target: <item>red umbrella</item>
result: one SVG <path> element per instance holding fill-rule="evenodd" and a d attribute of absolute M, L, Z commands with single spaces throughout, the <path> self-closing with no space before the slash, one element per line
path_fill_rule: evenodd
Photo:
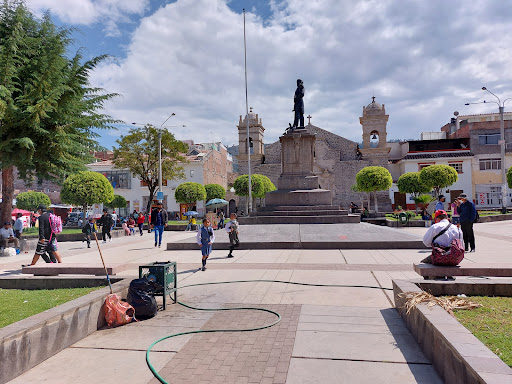
<path fill-rule="evenodd" d="M 19 213 L 20 213 L 24 216 L 30 216 L 31 214 L 31 212 L 17 208 L 13 210 L 12 211 L 11 215 L 15 216 Z"/>

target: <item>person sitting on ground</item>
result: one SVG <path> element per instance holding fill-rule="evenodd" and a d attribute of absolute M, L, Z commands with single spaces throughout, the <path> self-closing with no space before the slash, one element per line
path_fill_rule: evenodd
<path fill-rule="evenodd" d="M 14 231 L 11 227 L 11 223 L 10 221 L 6 221 L 3 226 L 0 230 L 0 235 L 2 242 L 3 247 L 6 248 L 8 247 L 9 243 L 14 243 L 16 249 L 19 249 L 19 239 L 15 237 Z"/>
<path fill-rule="evenodd" d="M 356 213 L 356 210 L 359 208 L 358 205 L 353 202 L 351 202 L 350 205 L 350 213 Z"/>
<path fill-rule="evenodd" d="M 425 234 L 423 238 L 423 243 L 428 247 L 432 247 L 433 244 L 437 244 L 442 247 L 449 247 L 453 239 L 457 238 L 462 239 L 462 231 L 455 225 L 453 225 L 449 222 L 447 213 L 443 210 L 439 210 L 435 212 L 435 224 L 432 225 Z M 423 263 L 427 263 L 432 264 L 431 255 L 421 261 Z M 441 232 L 448 227 L 448 229 L 438 236 L 437 235 Z"/>

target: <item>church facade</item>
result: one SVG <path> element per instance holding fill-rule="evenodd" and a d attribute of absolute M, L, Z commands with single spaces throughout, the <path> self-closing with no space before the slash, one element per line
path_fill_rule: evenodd
<path fill-rule="evenodd" d="M 389 149 L 386 145 L 386 126 L 389 116 L 385 114 L 384 105 L 380 105 L 373 100 L 369 105 L 363 108 L 363 115 L 360 120 L 363 130 L 363 138 L 364 148 L 360 148 L 356 142 L 347 139 L 309 123 L 305 128 L 316 136 L 314 152 L 315 163 L 314 172 L 319 178 L 320 188 L 330 190 L 332 194 L 333 204 L 346 208 L 353 202 L 360 204 L 364 194 L 354 192 L 351 188 L 355 183 L 356 174 L 364 167 L 372 165 L 378 165 L 387 167 Z M 238 126 L 239 144 L 238 165 L 240 174 L 248 174 L 248 160 L 250 156 L 252 173 L 266 175 L 276 185 L 282 169 L 281 162 L 281 143 L 277 141 L 269 145 L 264 146 L 264 128 L 258 114 L 253 113 L 252 109 L 245 118 L 240 117 Z M 391 211 L 391 202 L 388 191 L 381 191 L 377 193 L 379 209 L 383 211 Z M 249 148 L 247 148 L 247 118 L 249 118 Z M 369 139 L 379 137 L 379 144 L 372 144 Z"/>

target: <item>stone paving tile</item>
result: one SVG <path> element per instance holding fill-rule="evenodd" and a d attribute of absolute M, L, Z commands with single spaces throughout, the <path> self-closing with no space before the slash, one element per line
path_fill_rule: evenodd
<path fill-rule="evenodd" d="M 282 317 L 281 322 L 273 327 L 251 332 L 238 332 L 206 333 L 194 335 L 177 354 L 159 373 L 168 381 L 174 384 L 195 383 L 220 383 L 224 384 L 247 383 L 285 383 L 291 358 L 301 307 L 301 305 L 264 305 L 255 307 L 270 309 L 279 313 Z M 214 329 L 235 329 L 252 328 L 271 323 L 275 320 L 275 316 L 269 313 L 250 310 L 216 312 L 212 317 L 201 329 L 205 330 Z M 149 384 L 156 384 L 160 382 L 156 379 L 152 379 Z"/>
<path fill-rule="evenodd" d="M 272 269 L 285 270 L 332 270 L 355 271 L 413 271 L 412 263 L 410 264 L 338 264 L 334 263 L 328 264 L 276 263 L 225 263 L 209 262 L 207 265 L 208 269 L 257 269 L 268 270 Z M 200 263 L 193 264 L 191 263 L 180 263 L 178 272 L 181 270 L 197 269 L 200 267 Z"/>

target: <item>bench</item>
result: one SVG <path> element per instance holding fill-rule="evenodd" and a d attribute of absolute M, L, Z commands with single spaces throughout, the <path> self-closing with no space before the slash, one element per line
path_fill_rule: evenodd
<path fill-rule="evenodd" d="M 420 263 L 422 264 L 413 264 L 415 272 L 427 279 L 432 277 L 441 276 L 471 276 L 478 277 L 482 276 L 503 277 L 512 277 L 512 264 L 467 264 L 456 266 L 442 266 Z"/>
<path fill-rule="evenodd" d="M 40 265 L 26 266 L 22 267 L 22 274 L 32 274 L 35 276 L 57 276 L 60 274 L 83 275 L 105 276 L 105 270 L 102 264 L 75 264 L 57 263 L 59 264 L 51 263 L 38 264 Z M 115 275 L 120 272 L 126 270 L 128 266 L 121 264 L 116 264 L 114 265 L 107 265 L 106 269 L 109 275 Z"/>

